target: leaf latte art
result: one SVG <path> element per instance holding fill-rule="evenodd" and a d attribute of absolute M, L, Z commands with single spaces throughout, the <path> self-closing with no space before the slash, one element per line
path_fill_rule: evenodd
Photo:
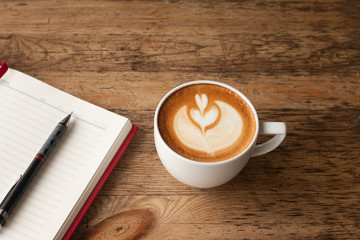
<path fill-rule="evenodd" d="M 228 148 L 238 140 L 242 132 L 242 119 L 238 111 L 228 104 L 217 99 L 212 106 L 208 106 L 208 98 L 206 94 L 202 94 L 201 95 L 196 94 L 195 99 L 197 107 L 196 109 L 192 108 L 189 110 L 187 106 L 183 106 L 176 114 L 174 120 L 174 129 L 177 136 L 184 145 L 195 150 L 205 152 L 211 155 L 218 151 L 221 151 Z"/>
<path fill-rule="evenodd" d="M 203 162 L 216 162 L 226 160 L 238 155 L 248 146 L 254 137 L 256 122 L 252 110 L 243 98 L 238 94 L 224 87 L 213 84 L 200 83 L 184 87 L 171 94 L 163 103 L 160 108 L 158 118 L 158 125 L 160 134 L 167 145 L 174 151 L 184 157 L 193 160 Z"/>

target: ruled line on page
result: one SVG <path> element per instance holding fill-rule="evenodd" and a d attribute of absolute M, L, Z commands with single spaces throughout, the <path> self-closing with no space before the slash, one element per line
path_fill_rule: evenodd
<path fill-rule="evenodd" d="M 70 112 L 64 111 L 65 110 L 59 108 L 33 96 L 18 89 L 11 87 L 11 86 L 0 83 L 0 85 L 5 86 L 5 87 L 10 89 L 21 94 L 41 103 L 59 111 L 65 114 L 67 113 L 68 114 Z M 80 121 L 82 121 L 94 126 L 103 130 L 108 130 L 104 127 L 84 119 L 75 115 L 74 118 L 76 118 Z"/>

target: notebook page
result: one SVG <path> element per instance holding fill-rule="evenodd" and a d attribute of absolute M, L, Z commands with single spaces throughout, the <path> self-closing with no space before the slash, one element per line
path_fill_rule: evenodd
<path fill-rule="evenodd" d="M 0 200 L 4 197 L 11 187 L 25 170 L 57 124 L 70 112 L 74 112 L 67 131 L 53 152 L 42 167 L 12 212 L 5 226 L 0 233 L 0 238 L 12 240 L 21 239 L 53 239 L 69 216 L 74 211 L 73 206 L 81 207 L 93 186 L 98 180 L 132 126 L 127 119 L 83 101 L 58 90 L 48 85 L 10 68 L 0 81 L 0 168 L 4 174 L 0 174 Z"/>

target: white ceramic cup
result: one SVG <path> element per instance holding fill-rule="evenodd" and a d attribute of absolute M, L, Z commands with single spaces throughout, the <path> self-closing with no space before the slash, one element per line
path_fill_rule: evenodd
<path fill-rule="evenodd" d="M 251 157 L 258 156 L 270 152 L 280 145 L 286 135 L 286 125 L 282 122 L 259 122 L 257 113 L 251 102 L 238 90 L 228 85 L 219 82 L 211 81 L 201 80 L 199 81 L 194 81 L 183 84 L 176 87 L 170 91 L 162 98 L 157 107 L 154 118 L 154 137 L 156 149 L 160 159 L 166 169 L 174 178 L 187 185 L 199 188 L 209 188 L 221 185 L 227 182 L 239 174 Z M 248 147 L 238 155 L 232 158 L 218 162 L 200 162 L 183 157 L 171 149 L 165 142 L 160 134 L 158 126 L 158 117 L 160 109 L 165 100 L 172 94 L 178 90 L 187 86 L 195 84 L 203 84 L 203 83 L 221 86 L 229 89 L 242 97 L 250 107 L 254 115 L 256 123 L 256 127 L 254 136 Z M 261 144 L 256 144 L 259 133 L 261 135 L 275 135 L 273 138 Z"/>

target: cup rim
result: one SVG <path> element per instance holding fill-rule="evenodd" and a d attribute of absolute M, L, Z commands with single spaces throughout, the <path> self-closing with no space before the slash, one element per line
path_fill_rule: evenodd
<path fill-rule="evenodd" d="M 166 149 L 176 155 L 178 158 L 190 163 L 198 165 L 222 165 L 234 161 L 240 157 L 244 155 L 255 145 L 256 141 L 259 131 L 259 121 L 257 113 L 255 108 L 249 99 L 241 92 L 235 88 L 227 84 L 221 82 L 210 80 L 196 80 L 194 81 L 190 81 L 179 85 L 167 92 L 162 98 L 158 104 L 155 112 L 154 121 L 154 134 L 158 135 Z M 176 152 L 171 148 L 168 145 L 164 140 L 160 133 L 158 126 L 158 117 L 160 109 L 163 104 L 167 98 L 175 92 L 184 87 L 192 85 L 196 85 L 197 84 L 211 84 L 224 87 L 234 92 L 240 96 L 248 105 L 252 111 L 254 115 L 255 121 L 256 122 L 255 131 L 254 135 L 250 143 L 242 152 L 235 156 L 231 158 L 225 160 L 214 162 L 202 162 L 184 157 Z"/>

